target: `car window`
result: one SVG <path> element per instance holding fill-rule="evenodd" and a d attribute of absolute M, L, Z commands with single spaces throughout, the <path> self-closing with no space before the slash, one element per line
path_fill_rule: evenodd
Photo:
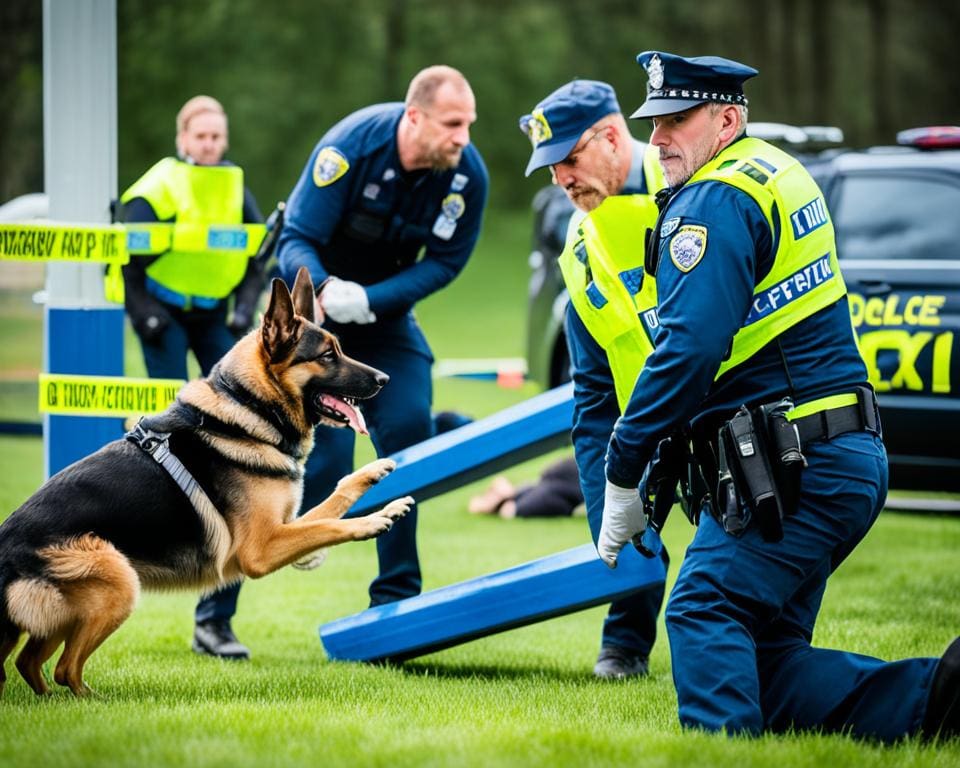
<path fill-rule="evenodd" d="M 845 259 L 960 259 L 960 187 L 929 177 L 899 175 L 887 177 L 872 174 L 846 176 L 843 180 L 839 197 L 833 211 L 839 257 Z"/>

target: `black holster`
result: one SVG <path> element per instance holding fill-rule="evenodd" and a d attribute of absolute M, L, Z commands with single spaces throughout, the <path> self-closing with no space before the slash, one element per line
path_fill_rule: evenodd
<path fill-rule="evenodd" d="M 717 491 L 713 499 L 713 511 L 727 533 L 740 535 L 753 520 L 766 541 L 780 541 L 783 536 L 783 519 L 796 511 L 799 501 L 800 477 L 805 461 L 800 449 L 800 439 L 796 427 L 786 419 L 786 414 L 794 405 L 789 399 L 752 409 L 742 406 L 734 416 L 720 428 L 718 436 L 718 470 Z"/>

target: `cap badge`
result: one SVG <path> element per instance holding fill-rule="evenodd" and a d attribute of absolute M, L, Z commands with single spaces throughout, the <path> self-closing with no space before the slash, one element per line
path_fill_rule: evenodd
<path fill-rule="evenodd" d="M 664 70 L 662 62 L 658 54 L 654 54 L 647 66 L 647 70 L 649 83 L 649 87 L 653 90 L 658 90 L 663 87 L 664 79 Z"/>
<path fill-rule="evenodd" d="M 546 141 L 552 138 L 552 130 L 545 116 L 542 108 L 535 108 L 526 122 L 526 131 L 534 148 Z"/>

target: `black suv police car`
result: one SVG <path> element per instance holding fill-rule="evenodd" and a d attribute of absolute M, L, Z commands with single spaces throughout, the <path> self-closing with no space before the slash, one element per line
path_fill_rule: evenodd
<path fill-rule="evenodd" d="M 823 129 L 801 129 L 771 124 L 751 124 L 749 134 L 776 141 L 802 159 L 823 190 L 835 225 L 840 260 L 861 351 L 880 401 L 893 488 L 960 491 L 960 127 L 924 128 L 899 133 L 897 145 L 856 151 L 833 148 L 814 152 L 805 151 L 811 141 L 834 141 L 839 137 Z M 529 295 L 527 361 L 530 377 L 548 388 L 569 380 L 569 365 L 562 325 L 567 298 L 557 263 L 573 208 L 558 186 L 541 189 L 533 200 L 535 219 Z"/>

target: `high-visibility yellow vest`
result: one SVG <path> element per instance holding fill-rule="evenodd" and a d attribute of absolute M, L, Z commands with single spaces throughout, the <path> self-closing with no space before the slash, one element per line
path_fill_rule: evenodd
<path fill-rule="evenodd" d="M 186 163 L 174 158 L 163 158 L 121 195 L 122 204 L 140 196 L 149 203 L 160 220 L 175 219 L 176 225 L 171 240 L 173 247 L 164 253 L 147 268 L 147 275 L 162 285 L 181 294 L 219 299 L 228 296 L 242 280 L 246 271 L 249 255 L 244 249 L 229 248 L 217 249 L 215 240 L 210 240 L 215 231 L 212 225 L 236 226 L 242 223 L 244 192 L 242 169 L 236 166 L 202 166 Z M 108 274 L 107 298 L 116 298 L 116 289 L 111 288 Z M 205 235 L 199 243 L 195 242 L 197 231 Z M 178 236 L 178 230 L 183 230 L 182 236 Z"/>
<path fill-rule="evenodd" d="M 720 181 L 743 191 L 757 202 L 770 227 L 771 237 L 775 231 L 774 215 L 778 217 L 780 237 L 772 269 L 755 288 L 749 314 L 734 337 L 730 356 L 719 367 L 717 378 L 745 361 L 786 330 L 845 296 L 846 288 L 839 268 L 833 227 L 822 192 L 808 172 L 796 158 L 759 139 L 745 138 L 729 146 L 693 175 L 686 186 L 709 181 Z"/>
<path fill-rule="evenodd" d="M 621 412 L 625 409 L 646 359 L 653 348 L 652 338 L 657 324 L 656 306 L 657 300 L 654 278 L 643 271 L 646 230 L 655 226 L 658 214 L 653 194 L 665 185 L 655 149 L 649 148 L 644 156 L 644 170 L 650 194 L 623 195 L 608 197 L 569 231 L 565 247 L 559 259 L 559 265 L 573 306 L 588 332 L 606 352 Z"/>

